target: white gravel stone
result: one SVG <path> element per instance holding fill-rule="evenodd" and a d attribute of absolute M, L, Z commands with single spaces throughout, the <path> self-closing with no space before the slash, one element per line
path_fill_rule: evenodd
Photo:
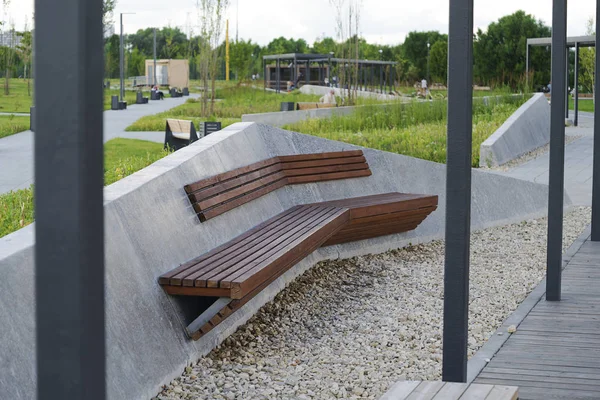
<path fill-rule="evenodd" d="M 163 388 L 156 399 L 377 399 L 397 380 L 438 380 L 441 376 L 441 347 L 443 304 L 443 277 L 444 243 L 437 241 L 380 254 L 322 262 L 297 279 L 220 346 L 183 373 L 181 377 Z M 546 219 L 540 219 L 473 232 L 471 243 L 470 319 L 469 356 L 473 355 L 545 276 Z M 569 246 L 590 221 L 590 208 L 578 208 L 565 215 L 564 248 Z"/>

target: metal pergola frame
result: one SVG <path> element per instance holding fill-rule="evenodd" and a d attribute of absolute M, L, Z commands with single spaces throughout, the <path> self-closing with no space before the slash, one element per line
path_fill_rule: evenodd
<path fill-rule="evenodd" d="M 596 40 L 595 36 L 577 36 L 575 37 L 567 37 L 565 46 L 566 46 L 567 51 L 571 48 L 575 48 L 574 79 L 574 88 L 575 92 L 574 101 L 574 126 L 578 126 L 579 116 L 579 49 L 587 47 L 596 47 Z M 526 57 L 526 78 L 528 83 L 529 77 L 530 51 L 530 47 L 552 47 L 552 37 L 548 38 L 527 38 Z M 566 63 L 566 87 L 568 87 L 568 78 L 569 61 L 568 54 L 567 52 Z M 567 101 L 565 109 L 566 118 L 569 118 L 569 113 L 568 100 L 569 94 L 567 89 L 566 97 Z M 551 86 L 554 87 L 554 82 Z"/>
<path fill-rule="evenodd" d="M 36 223 L 35 267 L 37 382 L 38 399 L 73 399 L 100 400 L 106 398 L 106 362 L 104 306 L 103 109 L 102 79 L 103 75 L 102 0 L 35 0 L 35 126 L 35 201 Z M 473 61 L 473 0 L 450 0 L 448 72 L 448 116 L 445 235 L 446 239 L 444 289 L 443 380 L 465 382 L 467 378 L 467 358 L 470 236 Z M 547 301 L 561 300 L 561 286 L 565 132 L 564 115 L 566 85 L 567 13 L 566 0 L 553 0 L 552 81 L 555 87 L 552 91 L 547 256 Z M 594 120 L 594 131 L 591 241 L 600 241 L 600 123 Z M 600 40 L 600 0 L 597 0 L 596 41 Z M 596 77 L 600 71 L 600 55 L 597 51 L 595 63 Z M 595 115 L 600 115 L 600 102 L 595 103 Z M 600 92 L 600 79 L 595 80 L 595 90 Z M 65 101 L 55 101 L 58 93 Z"/>
<path fill-rule="evenodd" d="M 331 55 L 321 54 L 288 53 L 286 54 L 280 54 L 263 56 L 264 80 L 264 86 L 265 90 L 270 81 L 270 77 L 267 72 L 267 61 L 275 61 L 275 90 L 280 93 L 281 81 L 281 62 L 290 62 L 292 65 L 292 73 L 291 80 L 296 82 L 299 65 L 305 64 L 307 73 L 311 63 L 316 63 L 320 65 L 319 70 L 319 85 L 323 81 L 322 70 L 327 63 L 327 79 L 331 82 L 330 75 L 332 67 L 340 64 L 357 65 L 359 71 L 357 79 L 357 87 L 360 91 L 369 87 L 379 87 L 379 92 L 383 93 L 388 90 L 391 92 L 395 89 L 395 70 L 396 62 L 375 60 L 334 58 Z M 375 86 L 374 84 L 376 76 L 375 69 L 379 68 L 379 80 Z M 305 83 L 309 84 L 309 73 L 305 74 Z M 389 66 L 389 72 L 385 74 L 384 69 Z"/>

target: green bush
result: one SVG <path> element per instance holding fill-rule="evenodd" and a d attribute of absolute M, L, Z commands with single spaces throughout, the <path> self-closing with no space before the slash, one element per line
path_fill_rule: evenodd
<path fill-rule="evenodd" d="M 4 236 L 28 225 L 33 222 L 34 218 L 33 195 L 33 186 L 32 188 L 8 192 L 4 194 L 0 194 L 0 237 Z"/>
<path fill-rule="evenodd" d="M 7 115 L 3 116 L 0 116 L 0 138 L 6 137 L 23 131 L 29 130 L 29 116 L 24 116 Z"/>

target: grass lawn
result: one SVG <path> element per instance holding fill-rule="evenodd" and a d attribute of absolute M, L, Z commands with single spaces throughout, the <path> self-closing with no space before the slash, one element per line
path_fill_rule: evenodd
<path fill-rule="evenodd" d="M 213 115 L 207 119 L 201 117 L 201 105 L 198 100 L 190 99 L 184 104 L 162 113 L 141 118 L 125 130 L 130 131 L 163 131 L 165 127 L 165 118 L 192 120 L 197 126 L 200 121 L 221 121 L 223 128 L 233 123 L 241 121 L 242 114 L 258 113 L 279 111 L 281 102 L 317 101 L 322 96 L 312 95 L 307 95 L 296 92 L 289 94 L 279 94 L 255 89 L 248 87 L 228 87 L 217 90 L 217 97 L 220 101 L 216 101 Z"/>
<path fill-rule="evenodd" d="M 337 116 L 327 119 L 313 119 L 290 125 L 283 128 L 295 131 L 375 149 L 392 152 L 441 163 L 446 162 L 446 125 L 447 105 L 445 101 L 396 104 L 385 107 L 367 106 L 347 116 Z M 472 162 L 473 167 L 479 167 L 479 150 L 481 143 L 503 124 L 525 100 L 519 97 L 505 96 L 496 103 L 487 106 L 481 101 L 474 102 L 473 117 L 473 139 Z"/>
<path fill-rule="evenodd" d="M 3 77 L 0 81 L 0 112 L 8 112 L 29 113 L 33 97 L 28 95 L 27 90 L 27 82 L 26 80 L 14 78 L 9 80 L 10 91 L 10 95 L 5 95 L 3 89 L 5 80 Z M 30 81 L 31 89 L 31 94 L 33 94 L 33 80 Z"/>
<path fill-rule="evenodd" d="M 122 139 L 118 138 L 107 142 L 104 147 L 105 153 L 104 167 L 105 185 L 113 183 L 149 165 L 169 154 L 163 150 L 163 144 L 131 139 Z M 0 237 L 4 236 L 30 224 L 34 221 L 33 186 L 31 188 L 0 194 Z"/>
<path fill-rule="evenodd" d="M 24 131 L 29 130 L 30 121 L 29 117 L 25 116 L 4 115 L 0 115 L 0 138 L 8 136 Z"/>
<path fill-rule="evenodd" d="M 594 103 L 593 99 L 588 99 L 582 100 L 580 97 L 578 106 L 579 110 L 579 111 L 590 112 L 594 113 Z M 574 100 L 570 95 L 569 97 L 569 108 L 570 110 L 574 110 Z"/>

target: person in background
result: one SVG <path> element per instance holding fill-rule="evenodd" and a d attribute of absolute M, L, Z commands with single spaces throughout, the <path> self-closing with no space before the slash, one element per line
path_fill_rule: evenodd
<path fill-rule="evenodd" d="M 551 93 L 551 89 L 552 83 L 551 80 L 547 86 L 548 90 L 548 93 L 552 94 Z"/>
<path fill-rule="evenodd" d="M 335 93 L 333 89 L 330 90 L 330 91 L 320 98 L 319 102 L 321 103 L 328 104 L 334 104 L 338 103 L 336 101 Z"/>
<path fill-rule="evenodd" d="M 151 91 L 157 93 L 159 99 L 162 100 L 164 99 L 164 95 L 162 91 L 160 91 L 157 85 L 156 85 L 152 87 Z"/>
<path fill-rule="evenodd" d="M 427 95 L 428 84 L 426 79 L 424 77 L 421 82 L 421 91 L 423 96 L 426 97 Z"/>

